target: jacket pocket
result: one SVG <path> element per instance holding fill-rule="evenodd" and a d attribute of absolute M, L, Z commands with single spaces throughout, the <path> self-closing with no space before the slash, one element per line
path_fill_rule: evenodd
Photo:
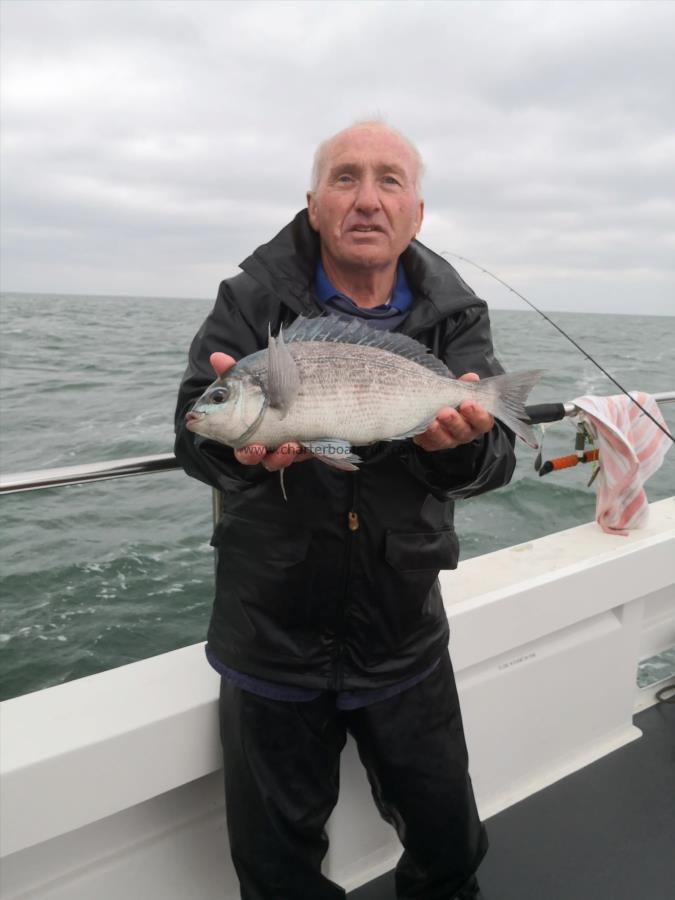
<path fill-rule="evenodd" d="M 453 528 L 432 532 L 417 532 L 411 533 L 387 532 L 385 542 L 385 558 L 388 564 L 401 573 L 423 572 L 427 570 L 455 569 L 458 563 L 459 553 L 459 543 Z"/>
<path fill-rule="evenodd" d="M 452 527 L 428 532 L 402 532 L 388 531 L 385 535 L 384 557 L 386 562 L 380 567 L 378 580 L 372 585 L 374 599 L 370 604 L 373 620 L 368 637 L 368 645 L 375 663 L 400 657 L 414 657 L 424 655 L 430 646 L 445 633 L 446 621 L 438 578 L 439 569 L 455 569 L 458 561 L 458 540 Z"/>
<path fill-rule="evenodd" d="M 263 648 L 290 656 L 298 656 L 297 633 L 305 607 L 307 573 L 305 564 L 311 536 L 310 532 L 291 523 L 282 523 L 266 520 L 253 521 L 226 513 L 215 528 L 211 542 L 216 551 L 216 580 L 214 624 L 222 643 L 234 645 L 254 641 Z"/>

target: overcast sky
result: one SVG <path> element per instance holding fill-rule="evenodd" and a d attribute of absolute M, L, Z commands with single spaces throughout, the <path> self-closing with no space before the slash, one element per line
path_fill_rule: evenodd
<path fill-rule="evenodd" d="M 424 189 L 427 215 L 420 239 L 436 251 L 455 251 L 490 268 L 546 309 L 675 314 L 675 66 L 673 62 L 675 2 L 349 2 L 226 2 L 119 0 L 3 0 L 0 86 L 2 93 L 2 290 L 210 298 L 252 248 L 273 236 L 303 205 L 315 143 L 354 121 L 379 113 L 417 142 L 428 166 Z M 498 285 L 458 263 L 464 277 L 495 306 L 522 306 Z"/>

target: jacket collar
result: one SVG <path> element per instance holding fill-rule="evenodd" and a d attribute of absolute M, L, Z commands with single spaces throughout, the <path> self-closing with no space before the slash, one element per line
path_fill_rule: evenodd
<path fill-rule="evenodd" d="M 258 247 L 239 267 L 298 314 L 316 314 L 320 309 L 313 290 L 316 261 L 320 251 L 319 237 L 309 224 L 305 208 L 269 242 Z M 413 240 L 401 257 L 414 298 L 413 305 L 403 329 L 407 333 L 418 332 L 457 312 L 481 302 L 450 264 L 418 241 Z"/>
<path fill-rule="evenodd" d="M 309 225 L 307 210 L 303 210 L 269 242 L 260 246 L 239 265 L 241 269 L 255 279 L 267 290 L 297 313 L 315 315 L 320 309 L 312 291 L 316 261 L 320 252 L 319 236 Z"/>

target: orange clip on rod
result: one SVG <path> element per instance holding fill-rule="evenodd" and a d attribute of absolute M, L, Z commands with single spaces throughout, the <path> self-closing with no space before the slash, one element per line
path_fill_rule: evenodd
<path fill-rule="evenodd" d="M 586 463 L 596 461 L 599 455 L 598 448 L 586 451 L 582 454 L 573 454 L 557 458 L 544 462 L 539 471 L 540 477 L 551 472 L 573 467 L 580 463 Z"/>

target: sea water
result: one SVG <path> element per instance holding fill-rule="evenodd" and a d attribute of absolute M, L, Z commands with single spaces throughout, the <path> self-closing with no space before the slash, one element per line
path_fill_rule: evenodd
<path fill-rule="evenodd" d="M 209 541 L 212 529 L 210 488 L 178 471 L 2 497 L 2 550 L 0 647 L 3 657 L 2 700 L 204 640 L 213 596 L 213 556 Z M 0 304 L 2 341 L 0 462 L 4 474 L 172 451 L 174 405 L 191 338 L 212 306 L 212 300 L 5 294 Z M 517 469 L 510 486 L 458 504 L 456 522 L 464 559 L 593 520 L 596 496 L 587 486 L 591 466 L 581 466 L 541 478 L 534 469 L 535 452 L 519 442 Z M 558 313 L 550 315 L 627 388 L 653 392 L 675 390 L 675 318 Z M 534 311 L 495 311 L 492 316 L 496 354 L 507 369 L 543 368 L 545 372 L 530 401 L 565 401 L 584 394 L 614 394 L 617 388 Z M 650 501 L 675 495 L 675 451 L 670 451 L 662 468 L 646 486 Z M 567 421 L 547 430 L 544 458 L 573 452 L 574 427 Z M 675 403 L 662 408 L 671 429 L 675 428 Z"/>

